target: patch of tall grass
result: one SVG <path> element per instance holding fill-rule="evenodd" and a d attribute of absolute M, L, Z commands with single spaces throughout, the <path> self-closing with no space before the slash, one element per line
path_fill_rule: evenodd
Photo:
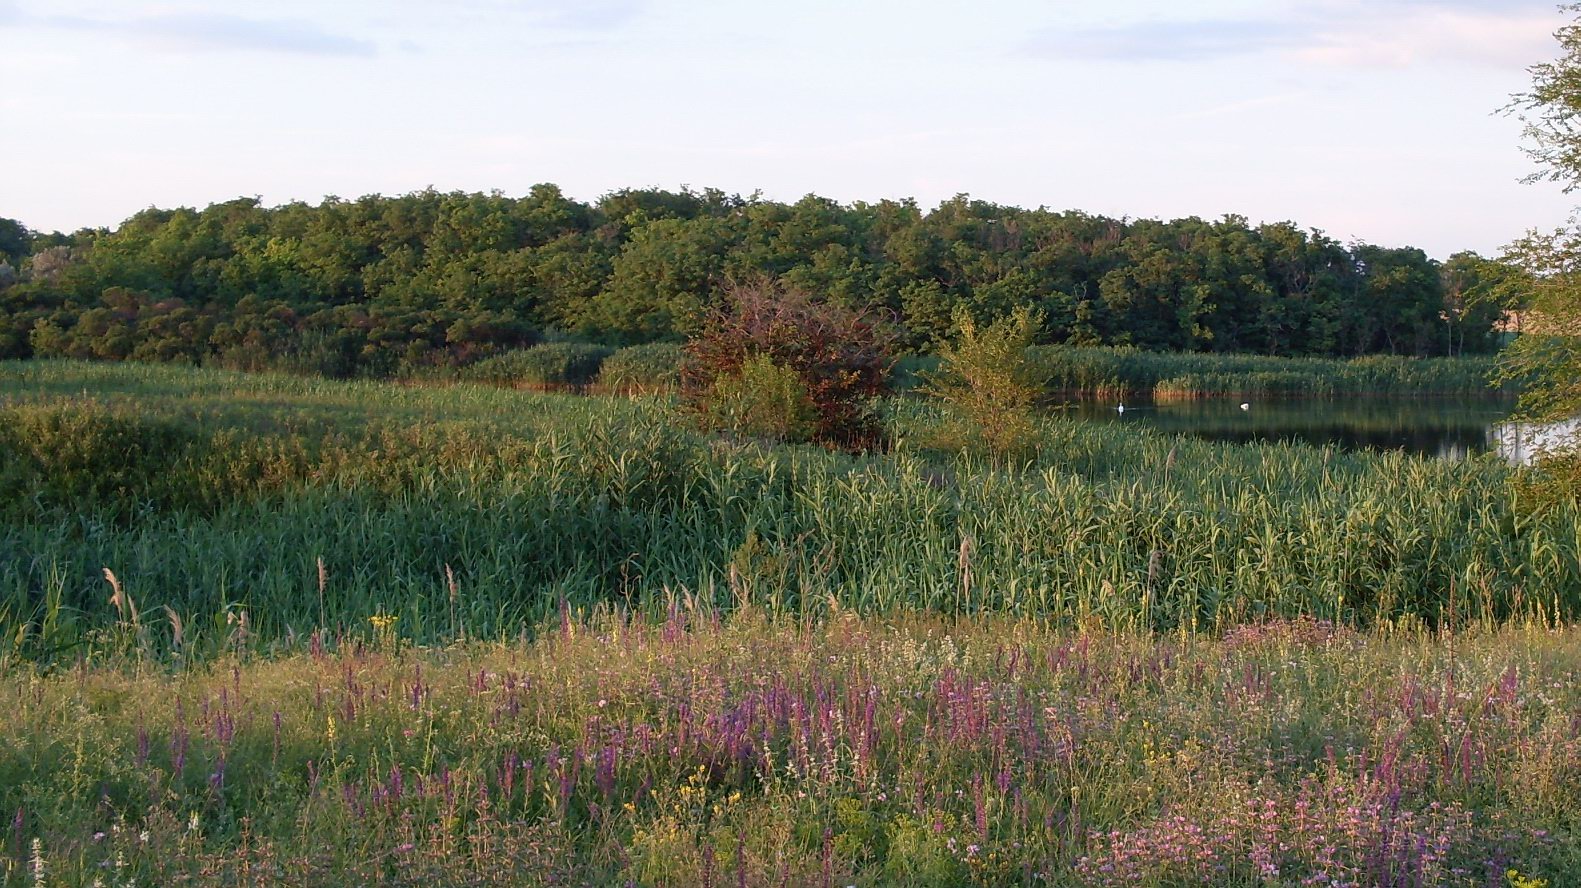
<path fill-rule="evenodd" d="M 1486 457 L 1462 463 L 1287 445 L 1233 446 L 1107 426 L 1046 422 L 1039 453 L 1012 467 L 925 448 L 943 419 L 923 403 L 891 403 L 892 453 L 863 456 L 716 441 L 687 431 L 664 399 L 594 399 L 468 386 L 430 389 L 162 367 L 45 363 L 0 365 L 0 627 L 0 651 L 24 656 L 91 651 L 119 627 L 101 571 L 112 568 L 146 615 L 174 611 L 193 637 L 222 637 L 226 620 L 246 612 L 251 635 L 266 640 L 393 614 L 414 640 L 508 637 L 561 611 L 612 605 L 657 613 L 678 593 L 726 606 L 746 600 L 785 613 L 936 611 L 960 614 L 1018 614 L 1063 624 L 1206 632 L 1267 617 L 1309 615 L 1357 626 L 1410 617 L 1434 623 L 1571 618 L 1581 612 L 1581 528 L 1574 500 L 1525 500 L 1508 467 Z"/>
<path fill-rule="evenodd" d="M 603 361 L 597 379 L 599 388 L 612 393 L 625 394 L 669 392 L 675 390 L 680 384 L 680 367 L 683 357 L 681 345 L 672 343 L 653 343 L 626 347 L 616 350 Z"/>
<path fill-rule="evenodd" d="M 461 369 L 459 376 L 466 381 L 508 386 L 578 386 L 590 383 L 598 376 L 602 362 L 614 352 L 605 346 L 563 342 L 541 344 L 490 357 Z"/>

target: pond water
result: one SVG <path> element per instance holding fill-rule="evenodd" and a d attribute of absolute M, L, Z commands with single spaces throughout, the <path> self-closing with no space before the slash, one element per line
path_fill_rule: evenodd
<path fill-rule="evenodd" d="M 1513 462 L 1527 462 L 1538 448 L 1551 445 L 1562 433 L 1576 431 L 1581 422 L 1534 429 L 1505 422 L 1514 407 L 1509 401 L 1418 398 L 1353 398 L 1329 400 L 1265 400 L 1248 402 L 1245 410 L 1238 399 L 1200 399 L 1158 403 L 1127 401 L 1124 413 L 1117 411 L 1117 402 L 1080 401 L 1058 407 L 1085 421 L 1146 425 L 1168 433 L 1182 433 L 1214 440 L 1241 442 L 1294 440 L 1319 445 L 1330 444 L 1349 449 L 1400 450 L 1456 460 L 1487 451 L 1499 452 Z"/>

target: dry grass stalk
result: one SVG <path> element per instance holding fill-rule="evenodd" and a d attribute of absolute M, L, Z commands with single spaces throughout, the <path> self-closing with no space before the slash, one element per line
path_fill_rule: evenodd
<path fill-rule="evenodd" d="M 125 590 L 114 573 L 110 568 L 104 567 L 103 574 L 112 589 L 112 595 L 108 602 L 116 608 L 121 622 L 136 625 L 140 622 L 138 611 L 130 595 Z"/>
<path fill-rule="evenodd" d="M 465 639 L 465 628 L 458 623 L 459 588 L 452 569 L 447 562 L 444 566 L 449 599 L 450 615 L 452 632 L 458 634 L 461 638 Z"/>
<path fill-rule="evenodd" d="M 319 556 L 316 563 L 317 569 L 317 587 L 320 616 L 320 629 L 324 628 L 327 623 L 325 603 L 325 595 L 328 577 L 327 570 L 323 557 Z"/>
<path fill-rule="evenodd" d="M 184 628 L 184 623 L 176 611 L 168 605 L 162 605 L 171 624 L 172 632 L 172 649 L 179 651 L 183 645 Z"/>
<path fill-rule="evenodd" d="M 972 558 L 976 544 L 970 535 L 962 535 L 958 555 L 958 572 L 961 597 L 963 601 L 969 601 L 972 589 Z"/>

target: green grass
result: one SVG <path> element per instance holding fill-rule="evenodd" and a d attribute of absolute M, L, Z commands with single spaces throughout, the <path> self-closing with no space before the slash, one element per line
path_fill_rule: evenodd
<path fill-rule="evenodd" d="M 114 570 L 143 614 L 142 643 L 168 647 L 165 607 L 179 615 L 190 650 L 214 649 L 244 612 L 253 637 L 268 641 L 393 613 L 411 639 L 507 638 L 560 612 L 618 606 L 658 614 L 679 594 L 725 608 L 744 599 L 778 612 L 820 614 L 830 609 L 1024 615 L 1059 624 L 1209 632 L 1270 616 L 1312 615 L 1358 626 L 1408 618 L 1437 623 L 1572 618 L 1581 610 L 1581 531 L 1574 502 L 1523 495 L 1542 483 L 1486 457 L 1462 463 L 1287 445 L 1233 446 L 1104 426 L 1047 422 L 1037 458 L 1010 468 L 940 451 L 939 416 L 913 401 L 889 406 L 895 452 L 871 457 L 723 442 L 687 432 L 665 399 L 593 399 L 467 386 L 433 388 L 130 365 L 11 363 L 0 368 L 0 657 L 68 658 L 124 644 L 102 569 Z"/>
<path fill-rule="evenodd" d="M 599 375 L 601 364 L 613 353 L 613 349 L 604 346 L 562 342 L 542 344 L 504 353 L 465 367 L 458 374 L 465 381 L 511 386 L 578 386 L 590 383 Z"/>

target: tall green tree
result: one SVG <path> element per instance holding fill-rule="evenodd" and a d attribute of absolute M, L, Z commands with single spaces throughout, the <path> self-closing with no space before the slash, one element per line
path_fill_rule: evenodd
<path fill-rule="evenodd" d="M 5 262 L 13 266 L 19 265 L 22 259 L 30 254 L 31 232 L 18 221 L 6 218 L 0 218 L 0 262 Z"/>
<path fill-rule="evenodd" d="M 1530 276 L 1530 292 L 1522 321 L 1523 332 L 1502 355 L 1505 376 L 1530 382 L 1520 400 L 1523 411 L 1533 418 L 1563 418 L 1581 413 L 1581 228 L 1573 224 L 1553 231 L 1533 231 L 1510 247 L 1506 257 Z M 1567 194 L 1581 187 L 1581 3 L 1563 7 L 1574 19 L 1555 33 L 1561 52 L 1556 60 L 1532 66 L 1533 88 L 1514 97 L 1509 109 L 1523 122 L 1527 153 L 1540 165 L 1529 180 L 1559 183 Z"/>

